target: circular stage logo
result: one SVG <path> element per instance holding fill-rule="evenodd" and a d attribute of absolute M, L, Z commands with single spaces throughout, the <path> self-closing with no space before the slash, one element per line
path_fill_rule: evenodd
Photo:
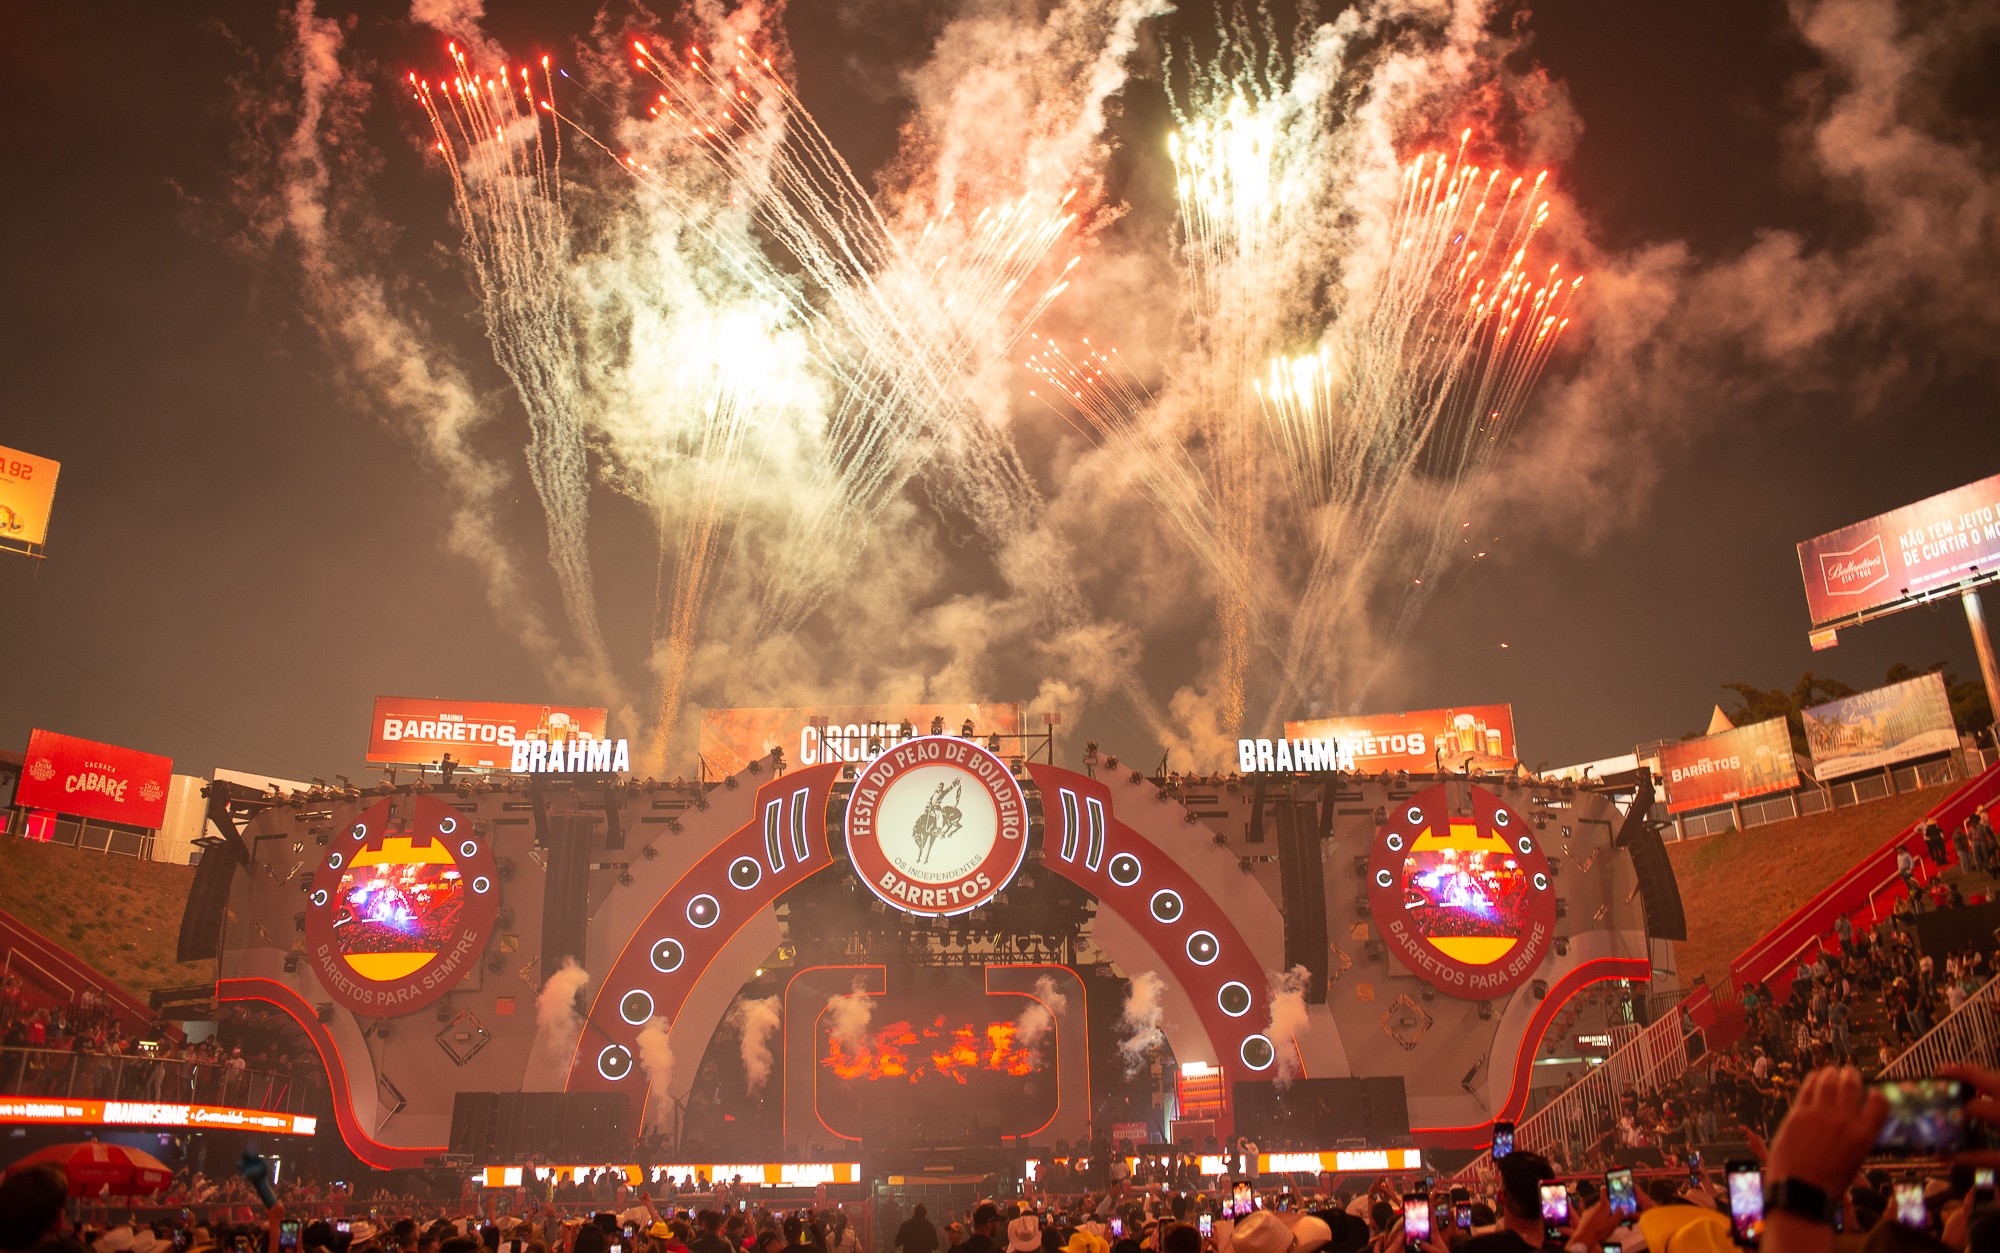
<path fill-rule="evenodd" d="M 1007 765 L 996 756 L 970 741 L 942 735 L 909 740 L 883 753 L 861 771 L 848 801 L 845 829 L 849 852 L 859 877 L 886 903 L 915 914 L 950 915 L 975 910 L 1007 886 L 1025 858 L 1028 820 L 1025 794 Z"/>
<path fill-rule="evenodd" d="M 320 984 L 332 998 L 369 1017 L 388 1017 L 420 1008 L 452 988 L 480 959 L 497 913 L 497 872 L 490 846 L 452 806 L 428 796 L 416 796 L 401 816 L 387 799 L 372 806 L 345 830 L 329 836 L 323 861 L 310 883 L 306 928 L 307 946 Z"/>
<path fill-rule="evenodd" d="M 1378 830 L 1368 869 L 1370 909 L 1386 944 L 1406 968 L 1445 993 L 1471 1000 L 1504 996 L 1527 982 L 1544 960 L 1554 940 L 1556 908 L 1551 869 L 1535 828 L 1488 789 L 1466 784 L 1470 803 L 1452 806 L 1451 785 L 1438 785 L 1389 810 L 1389 821 Z"/>

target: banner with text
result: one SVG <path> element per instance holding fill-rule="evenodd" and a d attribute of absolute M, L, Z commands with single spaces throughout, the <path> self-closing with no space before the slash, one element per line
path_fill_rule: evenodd
<path fill-rule="evenodd" d="M 16 787 L 15 803 L 23 807 L 53 810 L 57 813 L 157 830 L 164 821 L 173 765 L 170 758 L 35 728 L 31 734 L 22 775 Z"/>
<path fill-rule="evenodd" d="M 1816 779 L 1823 781 L 1953 750 L 1959 743 L 1944 677 L 1935 672 L 1804 710 L 1803 725 Z"/>
<path fill-rule="evenodd" d="M 46 541 L 60 464 L 55 460 L 0 446 L 0 548 L 9 548 L 38 555 Z"/>
<path fill-rule="evenodd" d="M 1286 722 L 1287 740 L 1335 741 L 1342 768 L 1365 772 L 1403 770 L 1430 773 L 1442 766 L 1448 769 L 1513 770 L 1518 758 L 1511 704 L 1498 704 Z"/>
<path fill-rule="evenodd" d="M 603 739 L 607 732 L 608 714 L 605 708 L 393 697 L 376 698 L 366 761 L 383 764 L 430 764 L 449 753 L 457 765 L 469 768 L 509 770 L 515 741 L 563 743 L 573 739 Z"/>
<path fill-rule="evenodd" d="M 1798 544 L 1798 553 L 1813 628 L 1839 623 L 1901 601 L 1988 580 L 2000 566 L 2000 475 L 1995 475 Z"/>
<path fill-rule="evenodd" d="M 1780 717 L 1693 739 L 1664 744 L 1659 758 L 1667 783 L 1669 811 L 1675 813 L 1715 806 L 1767 793 L 1787 790 L 1799 784 L 1786 718 Z"/>
<path fill-rule="evenodd" d="M 934 724 L 944 734 L 960 734 L 968 722 L 978 740 L 997 733 L 1003 740 L 1003 754 L 1017 752 L 1015 738 L 1022 734 L 1022 705 L 1018 702 L 715 709 L 702 711 L 699 752 L 709 776 L 735 774 L 751 761 L 768 756 L 773 748 L 782 748 L 789 763 L 800 767 L 829 762 L 864 762 L 872 758 L 870 743 L 878 745 L 877 752 L 907 738 L 930 733 Z M 816 728 L 815 718 L 826 718 L 824 738 Z"/>

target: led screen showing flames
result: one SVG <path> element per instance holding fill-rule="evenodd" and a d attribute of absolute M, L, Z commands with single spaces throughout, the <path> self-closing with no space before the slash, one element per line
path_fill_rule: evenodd
<path fill-rule="evenodd" d="M 945 1015 L 938 1015 L 930 1023 L 918 1026 L 906 1021 L 895 1022 L 857 1042 L 830 1036 L 822 1064 L 841 1080 L 899 1080 L 913 1084 L 942 1079 L 969 1086 L 972 1076 L 981 1072 L 1023 1077 L 1043 1067 L 1040 1051 L 1016 1045 L 1017 1025 L 1010 1022 L 948 1024 Z"/>
<path fill-rule="evenodd" d="M 341 875 L 334 898 L 333 933 L 340 954 L 359 976 L 378 981 L 400 978 L 421 968 L 435 956 L 458 925 L 465 901 L 465 889 L 455 858 L 440 842 L 430 841 L 418 847 L 409 838 L 384 839 L 381 849 L 362 849 Z"/>
<path fill-rule="evenodd" d="M 1512 852 L 1503 848 L 1471 848 L 1451 847 L 1414 850 L 1405 858 L 1403 877 L 1405 917 L 1418 933 L 1461 961 L 1476 962 L 1498 960 L 1520 935 L 1531 886 L 1528 874 Z"/>
<path fill-rule="evenodd" d="M 1025 1039 L 1015 1017 L 1030 1003 L 1023 997 L 995 996 L 953 987 L 932 995 L 913 995 L 899 1008 L 893 995 L 878 1003 L 872 1022 L 854 1038 L 841 1038 L 823 1018 L 813 1082 L 819 1118 L 834 1134 L 859 1139 L 890 1132 L 907 1119 L 937 1115 L 941 1109 L 1006 1135 L 1027 1135 L 1047 1124 L 1057 1110 L 1057 1030 L 1054 1026 Z"/>

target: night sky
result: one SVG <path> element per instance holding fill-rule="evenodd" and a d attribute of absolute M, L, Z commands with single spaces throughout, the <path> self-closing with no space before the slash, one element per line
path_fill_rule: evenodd
<path fill-rule="evenodd" d="M 0 746 L 19 751 L 35 726 L 170 754 L 181 773 L 227 767 L 293 777 L 358 775 L 372 696 L 381 693 L 563 702 L 485 603 L 478 577 L 440 542 L 443 505 L 405 437 L 335 384 L 329 352 L 299 316 L 287 275 L 232 246 L 233 77 L 280 46 L 269 3 L 0 3 L 7 182 L 0 259 L 7 286 L 0 441 L 63 462 L 47 561 L 0 560 L 0 636 L 9 664 L 0 703 Z M 1491 557 L 1449 584 L 1414 628 L 1404 662 L 1369 703 L 1385 709 L 1512 701 L 1525 760 L 1561 765 L 1698 729 L 1730 680 L 1788 687 L 1806 668 L 1869 687 L 1897 660 L 1978 674 L 1956 601 L 1846 631 L 1834 652 L 1810 653 L 1796 541 L 2000 470 L 1992 305 L 1907 290 L 1801 370 L 1773 379 L 1759 362 L 1709 352 L 1687 408 L 1631 418 L 1632 435 L 1590 462 L 1590 519 L 1533 525 L 1535 496 L 1574 497 L 1575 485 L 1540 459 L 1557 431 L 1535 402 L 1500 470 L 1511 507 L 1493 515 Z M 1553 0 L 1532 6 L 1522 57 L 1565 88 L 1583 129 L 1557 173 L 1600 248 L 1617 253 L 1682 240 L 1696 261 L 1726 261 L 1778 228 L 1837 251 L 1882 228 L 1799 154 L 1803 127 L 1830 84 L 1780 2 Z M 789 21 L 804 99 L 864 173 L 892 155 L 899 113 L 888 70 L 923 53 L 928 6 L 895 0 L 799 0 Z M 1960 27 L 1912 124 L 1981 154 L 1986 251 L 1966 255 L 1956 279 L 1990 297 L 2000 289 L 1994 210 L 2000 59 L 1991 27 Z M 407 145 L 388 147 L 384 205 L 416 257 L 450 245 L 446 184 L 417 166 Z M 396 20 L 402 5 L 326 0 L 322 11 L 364 15 L 358 35 L 381 83 L 437 61 L 437 37 Z M 512 50 L 560 48 L 590 23 L 591 4 L 489 0 L 489 29 Z M 651 597 L 649 554 L 597 550 L 608 623 Z M 1096 705 L 1070 735 L 1150 763 L 1159 748 L 1111 700 Z M 523 471 L 512 529 L 524 554 L 540 553 L 540 522 Z M 1561 354 L 1541 394 L 1551 398 L 1594 350 L 1584 337 Z M 1924 307 L 1954 309 L 1963 338 L 1941 340 Z M 1156 690 L 1173 689 L 1171 649 L 1145 663 Z M 480 347 L 469 296 L 445 294 L 467 317 L 463 342 Z"/>

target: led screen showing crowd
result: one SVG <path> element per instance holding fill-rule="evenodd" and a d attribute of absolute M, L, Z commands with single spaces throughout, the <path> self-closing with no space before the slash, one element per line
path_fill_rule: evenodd
<path fill-rule="evenodd" d="M 456 924 L 465 899 L 460 872 L 452 864 L 432 862 L 356 865 L 343 872 L 338 888 L 333 931 L 342 955 L 437 952 Z"/>
<path fill-rule="evenodd" d="M 1503 848 L 1471 850 L 1451 848 L 1413 852 L 1404 860 L 1404 914 L 1420 934 L 1428 938 L 1465 937 L 1513 938 L 1519 935 L 1530 888 L 1529 876 L 1509 850 Z"/>

